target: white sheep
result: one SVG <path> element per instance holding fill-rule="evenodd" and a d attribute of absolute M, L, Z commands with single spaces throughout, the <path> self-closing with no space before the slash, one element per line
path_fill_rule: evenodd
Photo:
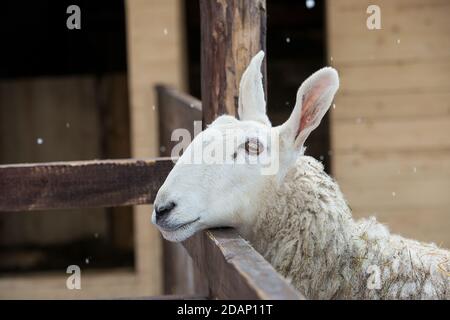
<path fill-rule="evenodd" d="M 221 116 L 195 138 L 178 161 L 157 194 L 152 219 L 167 240 L 181 241 L 206 228 L 229 226 L 234 227 L 285 277 L 308 298 L 317 299 L 349 298 L 354 299 L 450 299 L 449 252 L 431 244 L 424 244 L 393 235 L 373 218 L 354 221 L 351 212 L 336 182 L 324 172 L 322 164 L 311 157 L 304 155 L 304 143 L 311 131 L 317 127 L 330 105 L 339 85 L 338 73 L 332 68 L 324 68 L 315 73 L 302 84 L 297 93 L 297 102 L 290 117 L 282 126 L 272 127 L 267 117 L 260 68 L 264 53 L 260 52 L 253 59 L 241 79 L 239 103 L 240 121 L 230 116 Z M 201 154 L 200 162 L 195 161 Z M 264 171 L 269 166 L 272 170 Z"/>

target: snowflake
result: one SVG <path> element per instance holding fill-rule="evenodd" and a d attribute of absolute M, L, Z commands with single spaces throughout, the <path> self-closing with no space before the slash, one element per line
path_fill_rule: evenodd
<path fill-rule="evenodd" d="M 315 0 L 306 0 L 306 6 L 308 9 L 312 9 L 315 5 Z"/>

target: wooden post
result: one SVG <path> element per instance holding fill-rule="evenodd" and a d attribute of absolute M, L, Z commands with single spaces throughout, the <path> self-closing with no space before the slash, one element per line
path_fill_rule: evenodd
<path fill-rule="evenodd" d="M 218 0 L 214 1 L 208 0 L 200 0 L 201 20 L 201 82 L 203 113 L 203 126 L 213 121 L 219 115 L 224 114 L 237 115 L 239 83 L 241 76 L 253 55 L 259 51 L 266 49 L 266 0 Z M 264 80 L 266 72 L 264 60 L 262 69 Z"/>

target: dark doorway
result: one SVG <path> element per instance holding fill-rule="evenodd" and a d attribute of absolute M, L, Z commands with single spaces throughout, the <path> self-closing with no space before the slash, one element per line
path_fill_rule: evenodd
<path fill-rule="evenodd" d="M 71 1 L 41 0 L 37 1 L 3 1 L 0 13 L 0 36 L 2 40 L 0 67 L 0 164 L 12 163 L 87 160 L 106 158 L 125 158 L 130 156 L 125 19 L 124 0 Z M 0 213 L 0 273 L 8 272 L 65 269 L 68 265 L 77 264 L 86 269 L 133 265 L 132 208 L 110 208 L 112 209 L 58 210 L 35 213 Z M 69 5 L 78 5 L 81 10 L 81 30 L 69 30 L 65 24 L 69 15 L 66 11 Z"/>

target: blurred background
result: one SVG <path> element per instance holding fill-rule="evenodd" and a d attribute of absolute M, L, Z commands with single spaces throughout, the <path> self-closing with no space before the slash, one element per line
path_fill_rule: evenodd
<path fill-rule="evenodd" d="M 267 0 L 267 30 L 268 112 L 273 124 L 278 125 L 287 119 L 294 105 L 297 88 L 310 74 L 326 64 L 338 69 L 341 79 L 341 88 L 327 117 L 309 139 L 307 153 L 324 162 L 327 171 L 338 181 L 356 217 L 375 216 L 394 232 L 450 248 L 450 21 L 450 2 L 446 0 L 389 0 L 377 1 L 355 0 Z M 0 53 L 0 164 L 141 157 L 156 157 L 162 151 L 158 141 L 158 107 L 154 87 L 160 83 L 169 84 L 200 99 L 200 18 L 198 0 L 64 0 L 12 1 L 2 1 L 0 15 L 0 35 L 3 44 Z M 75 298 L 156 295 L 163 293 L 162 245 L 159 234 L 150 223 L 150 206 L 140 206 L 135 208 L 117 208 L 52 211 L 35 213 L 0 213 L 0 298 Z M 75 264 L 83 269 L 82 290 L 68 290 L 66 268 Z M 68 30 L 66 8 L 74 3 L 81 8 L 81 30 Z M 381 30 L 369 30 L 366 25 L 368 5 L 378 5 L 381 10 Z"/>

